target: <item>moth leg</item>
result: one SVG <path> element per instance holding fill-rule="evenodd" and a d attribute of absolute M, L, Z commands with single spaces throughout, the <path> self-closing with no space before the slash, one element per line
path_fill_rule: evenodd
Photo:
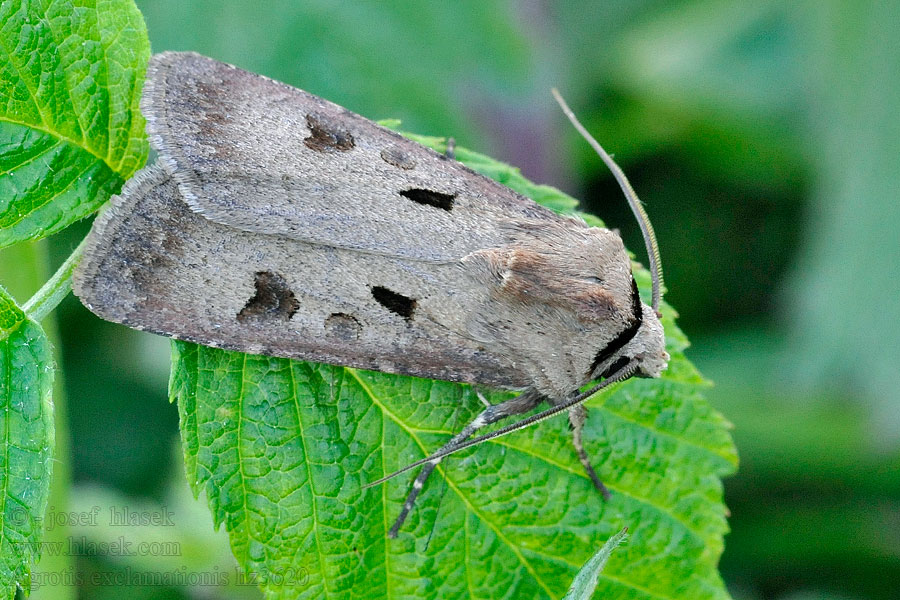
<path fill-rule="evenodd" d="M 446 148 L 444 155 L 449 159 L 455 159 L 455 138 L 451 137 L 447 139 Z"/>
<path fill-rule="evenodd" d="M 578 405 L 569 410 L 569 419 L 570 427 L 573 436 L 572 441 L 579 459 L 592 482 L 595 488 L 600 492 L 604 499 L 608 500 L 611 495 L 609 491 L 600 479 L 592 465 L 589 457 L 583 445 L 583 427 L 587 417 L 587 408 L 583 405 Z"/>
<path fill-rule="evenodd" d="M 527 412 L 546 399 L 534 389 L 528 389 L 518 396 L 496 405 L 490 405 L 438 450 L 438 452 L 452 448 L 468 438 L 482 428 L 510 416 Z M 388 537 L 395 538 L 400 528 L 412 509 L 419 494 L 424 486 L 425 482 L 443 458 L 437 458 L 424 465 L 412 485 L 410 491 L 398 517 L 388 533 Z"/>

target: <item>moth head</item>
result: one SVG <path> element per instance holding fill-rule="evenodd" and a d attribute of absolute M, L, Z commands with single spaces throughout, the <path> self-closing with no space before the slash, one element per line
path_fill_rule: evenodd
<path fill-rule="evenodd" d="M 642 377 L 658 377 L 667 366 L 669 356 L 665 349 L 665 337 L 663 327 L 657 312 L 642 302 L 635 282 L 632 277 L 630 295 L 630 310 L 620 310 L 620 314 L 627 314 L 626 319 L 617 319 L 616 332 L 612 339 L 606 331 L 605 338 L 594 355 L 588 373 L 588 378 L 593 380 L 610 377 L 627 367 L 634 367 L 634 375 Z"/>
<path fill-rule="evenodd" d="M 485 288 L 491 290 L 491 308 L 473 313 L 474 331 L 511 349 L 521 364 L 532 364 L 535 368 L 534 378 L 544 394 L 558 398 L 594 379 L 609 377 L 628 365 L 636 375 L 657 377 L 665 367 L 667 360 L 663 327 L 655 310 L 643 303 L 631 270 L 631 261 L 618 234 L 607 229 L 586 227 L 583 222 L 570 221 L 535 223 L 518 221 L 509 223 L 515 232 L 511 246 L 477 252 L 466 260 L 470 263 L 479 260 L 489 275 Z"/>
<path fill-rule="evenodd" d="M 660 376 L 667 367 L 670 357 L 665 348 L 665 337 L 663 327 L 655 311 L 650 310 L 647 305 L 643 305 L 643 320 L 636 336 L 623 350 L 623 356 L 635 361 L 637 368 L 634 376 L 655 378 Z"/>

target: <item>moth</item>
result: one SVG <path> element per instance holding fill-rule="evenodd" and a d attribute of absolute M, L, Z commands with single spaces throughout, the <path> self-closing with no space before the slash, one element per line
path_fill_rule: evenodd
<path fill-rule="evenodd" d="M 652 307 L 642 302 L 619 234 L 554 212 L 465 167 L 446 154 L 437 153 L 330 102 L 290 86 L 193 53 L 166 53 L 151 58 L 141 104 L 157 161 L 134 176 L 95 222 L 73 282 L 75 294 L 99 317 L 134 328 L 214 347 L 522 391 L 515 399 L 489 406 L 436 453 L 407 467 L 423 466 L 389 535 L 395 536 L 430 473 L 445 455 L 567 410 L 577 454 L 597 488 L 606 493 L 580 441 L 586 412 L 581 403 L 597 389 L 632 376 L 658 377 L 668 364 L 659 312 L 661 274 L 653 231 L 624 174 L 561 103 L 570 118 L 615 173 L 643 229 L 654 276 Z M 468 439 L 484 426 L 531 410 L 543 402 L 551 404 L 548 410 L 476 439 Z M 602 379 L 592 392 L 578 394 L 581 386 Z"/>

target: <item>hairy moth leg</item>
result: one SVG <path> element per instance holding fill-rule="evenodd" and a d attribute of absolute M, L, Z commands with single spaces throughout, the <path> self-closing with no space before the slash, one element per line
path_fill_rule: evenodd
<path fill-rule="evenodd" d="M 437 451 L 451 449 L 471 436 L 480 429 L 507 417 L 528 412 L 546 398 L 533 389 L 529 389 L 519 395 L 499 404 L 489 406 Z M 426 481 L 437 465 L 441 462 L 442 458 L 438 458 L 425 464 L 414 481 L 399 515 L 388 533 L 388 537 L 395 538 L 414 505 L 416 500 Z"/>

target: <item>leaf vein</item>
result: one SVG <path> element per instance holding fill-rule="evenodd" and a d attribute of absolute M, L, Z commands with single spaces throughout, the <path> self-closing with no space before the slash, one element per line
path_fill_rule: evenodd
<path fill-rule="evenodd" d="M 41 203 L 31 207 L 30 211 L 19 215 L 19 217 L 8 224 L 3 228 L 9 229 L 17 225 L 33 214 L 37 211 L 51 203 L 55 199 L 61 196 L 65 193 L 86 173 L 96 165 L 90 164 L 84 169 L 78 173 L 61 189 L 54 193 Z M 51 229 L 56 222 L 47 225 L 44 229 L 44 231 Z"/>
<path fill-rule="evenodd" d="M 83 143 L 78 140 L 73 139 L 60 132 L 52 130 L 44 124 L 39 125 L 18 120 L 12 118 L 8 115 L 1 115 L 0 121 L 4 121 L 12 124 L 30 128 L 68 143 L 88 153 L 95 158 L 105 164 L 113 171 L 121 175 L 121 173 L 115 169 L 111 165 L 107 163 L 103 156 L 96 153 L 92 148 L 86 147 Z"/>
<path fill-rule="evenodd" d="M 76 108 L 77 105 L 66 77 L 65 68 L 63 66 L 63 76 L 61 77 L 62 85 L 69 99 L 70 106 L 73 108 L 72 113 L 75 117 L 75 121 L 81 134 L 82 142 L 85 146 L 89 143 L 86 137 L 86 131 L 82 122 L 82 114 Z M 54 28 L 54 20 L 47 19 L 48 28 L 53 38 L 53 40 L 57 48 L 62 48 L 62 41 L 58 38 L 56 30 Z M 66 25 L 71 25 L 70 21 L 65 21 Z M 99 158 L 103 160 L 100 156 L 94 153 Z"/>
<path fill-rule="evenodd" d="M 662 436 L 672 439 L 678 442 L 716 456 L 730 463 L 733 462 L 729 457 L 714 449 L 710 448 L 681 436 L 675 434 L 655 427 L 649 424 L 643 423 L 614 410 L 610 409 L 607 405 L 597 407 L 593 407 L 610 415 L 641 428 Z"/>
<path fill-rule="evenodd" d="M 492 529 L 497 537 L 501 539 L 517 558 L 539 586 L 551 597 L 554 597 L 550 590 L 527 559 L 523 555 L 520 549 L 504 536 L 499 527 L 479 511 L 475 507 L 449 477 L 442 467 L 438 466 L 436 470 L 440 471 L 444 479 L 469 509 L 471 513 L 475 515 Z M 405 430 L 420 448 L 427 457 L 428 452 L 421 440 L 391 411 L 379 401 L 374 393 L 358 374 L 355 369 L 347 368 L 370 398 L 381 410 Z"/>
<path fill-rule="evenodd" d="M 295 409 L 298 426 L 300 430 L 300 438 L 303 451 L 303 458 L 306 468 L 311 495 L 312 525 L 312 534 L 315 540 L 320 571 L 322 576 L 323 597 L 328 598 L 328 584 L 329 578 L 323 560 L 323 551 L 319 531 L 318 510 L 316 502 L 317 496 L 308 448 L 306 443 L 305 430 L 301 417 L 302 413 L 298 399 L 296 378 L 294 372 L 295 362 L 291 361 L 288 366 L 291 386 L 291 393 Z"/>
<path fill-rule="evenodd" d="M 53 150 L 57 148 L 62 144 L 62 140 L 57 140 L 57 142 L 49 145 L 38 152 L 27 157 L 17 164 L 13 165 L 4 171 L 0 171 L 0 177 L 8 175 L 13 171 L 31 163 Z"/>
<path fill-rule="evenodd" d="M 42 125 L 46 125 L 46 119 L 35 94 L 36 91 L 31 88 L 27 79 L 23 76 L 23 72 L 19 65 L 14 60 L 15 53 L 10 51 L 8 46 L 6 45 L 4 37 L 0 35 L 0 44 L 8 58 L 10 64 L 16 72 L 23 83 L 31 98 L 35 108 L 40 116 Z"/>
<path fill-rule="evenodd" d="M 611 482 L 604 481 L 604 485 L 614 491 L 656 510 L 681 525 L 691 534 L 700 541 L 705 543 L 705 540 L 700 532 L 694 529 L 686 522 L 679 517 L 662 506 L 655 503 L 646 498 L 637 495 Z M 491 443 L 508 448 L 526 455 L 530 456 L 548 464 L 570 473 L 578 477 L 590 481 L 584 471 L 579 471 L 561 463 L 552 460 L 550 457 L 537 454 L 526 449 L 511 445 L 502 441 L 492 440 Z"/>

